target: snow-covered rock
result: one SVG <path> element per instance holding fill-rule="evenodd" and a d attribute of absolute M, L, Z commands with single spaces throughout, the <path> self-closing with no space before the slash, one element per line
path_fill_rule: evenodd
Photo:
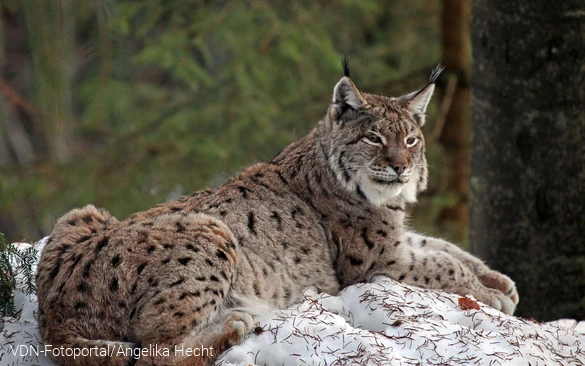
<path fill-rule="evenodd" d="M 460 296 L 409 286 L 380 276 L 372 283 L 355 285 L 347 288 L 335 296 L 320 294 L 311 289 L 306 292 L 304 301 L 286 309 L 276 310 L 255 319 L 259 327 L 240 344 L 223 353 L 216 361 L 220 365 L 433 365 L 585 365 L 585 322 L 564 319 L 543 324 L 501 313 L 479 302 L 479 309 L 461 310 Z M 54 365 L 44 354 L 23 356 L 15 355 L 13 351 L 20 345 L 40 346 L 41 342 L 36 324 L 36 295 L 27 296 L 17 290 L 16 305 L 22 311 L 20 319 L 5 318 L 4 330 L 0 336 L 0 365 Z M 35 246 L 41 249 L 45 242 L 41 241 Z"/>

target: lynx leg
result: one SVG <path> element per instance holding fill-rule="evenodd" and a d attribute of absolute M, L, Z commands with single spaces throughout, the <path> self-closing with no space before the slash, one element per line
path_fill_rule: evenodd
<path fill-rule="evenodd" d="M 507 276 L 491 269 L 487 266 L 478 258 L 461 249 L 457 246 L 444 240 L 426 236 L 411 232 L 405 232 L 402 240 L 410 246 L 421 250 L 428 251 L 443 252 L 450 255 L 459 261 L 473 273 L 478 279 L 482 285 L 488 288 L 498 290 L 505 294 L 515 306 L 519 301 L 519 297 L 516 288 L 515 283 Z"/>
<path fill-rule="evenodd" d="M 144 352 L 137 361 L 137 365 L 175 365 L 191 358 L 190 364 L 205 365 L 212 363 L 219 352 L 237 342 L 251 329 L 252 320 L 250 316 L 237 313 L 225 314 L 226 299 L 237 274 L 237 242 L 230 230 L 220 221 L 205 215 L 170 215 L 160 218 L 154 224 L 151 230 L 170 228 L 175 231 L 161 236 L 160 243 L 164 250 L 160 257 L 160 265 L 151 268 L 147 265 L 140 274 L 145 278 L 136 287 L 136 295 L 140 297 L 130 315 L 134 330 L 134 337 Z"/>
<path fill-rule="evenodd" d="M 396 260 L 392 264 L 379 268 L 374 268 L 370 273 L 370 278 L 378 274 L 386 275 L 396 280 L 409 284 L 426 288 L 439 289 L 464 296 L 470 293 L 478 300 L 507 314 L 512 314 L 515 308 L 515 304 L 506 294 L 499 290 L 485 286 L 471 270 L 450 254 L 441 251 L 425 250 L 409 246 L 398 247 Z"/>
<path fill-rule="evenodd" d="M 176 336 L 160 337 L 169 334 L 165 331 L 152 333 L 152 337 L 144 339 L 140 345 L 141 349 L 148 350 L 148 354 L 140 357 L 137 361 L 136 366 L 158 365 L 202 366 L 211 365 L 219 354 L 230 347 L 237 344 L 252 330 L 254 322 L 252 316 L 242 312 L 233 311 L 226 313 L 221 313 L 219 322 L 214 322 L 209 319 L 204 319 L 200 326 L 195 326 L 188 333 L 184 333 L 184 329 L 188 322 L 182 321 L 172 323 L 177 329 Z M 152 332 L 152 328 L 147 331 Z"/>
<path fill-rule="evenodd" d="M 182 366 L 199 366 L 212 364 L 216 356 L 230 347 L 239 344 L 244 337 L 253 329 L 254 322 L 252 316 L 246 313 L 233 311 L 227 314 L 219 324 L 215 324 L 205 329 L 194 339 L 190 341 L 197 348 L 203 345 L 209 345 L 205 350 L 201 350 L 201 356 L 194 355 L 185 359 L 177 365 Z"/>

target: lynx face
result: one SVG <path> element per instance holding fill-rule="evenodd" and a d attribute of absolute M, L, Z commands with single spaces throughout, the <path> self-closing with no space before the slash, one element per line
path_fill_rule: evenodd
<path fill-rule="evenodd" d="M 378 206 L 389 203 L 393 198 L 400 196 L 407 202 L 416 202 L 416 194 L 426 188 L 427 180 L 427 165 L 425 155 L 424 137 L 420 129 L 424 123 L 424 113 L 434 90 L 433 82 L 419 91 L 397 98 L 391 98 L 361 93 L 347 76 L 339 81 L 334 90 L 333 102 L 327 115 L 330 139 L 329 152 L 329 162 L 339 181 L 345 188 L 367 199 L 373 204 Z"/>

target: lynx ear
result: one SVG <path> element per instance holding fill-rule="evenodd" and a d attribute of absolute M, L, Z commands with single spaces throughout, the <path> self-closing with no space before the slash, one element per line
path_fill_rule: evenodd
<path fill-rule="evenodd" d="M 420 126 L 424 125 L 425 121 L 425 112 L 434 90 L 436 80 L 444 69 L 444 66 L 440 64 L 432 70 L 428 85 L 424 88 L 420 90 L 403 96 L 399 98 L 399 102 L 408 109 Z"/>
<path fill-rule="evenodd" d="M 425 115 L 426 109 L 431 98 L 434 90 L 434 84 L 430 84 L 422 90 L 405 95 L 399 98 L 401 102 L 410 112 L 414 118 L 417 122 L 419 126 L 423 126 L 425 122 Z"/>
<path fill-rule="evenodd" d="M 345 76 L 335 85 L 332 101 L 337 118 L 349 108 L 354 109 L 359 109 L 365 106 L 366 104 L 365 100 L 355 85 L 349 77 Z"/>

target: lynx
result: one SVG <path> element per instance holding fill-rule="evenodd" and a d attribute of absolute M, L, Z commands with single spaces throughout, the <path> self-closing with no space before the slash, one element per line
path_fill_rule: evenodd
<path fill-rule="evenodd" d="M 441 69 L 434 69 L 427 87 L 394 99 L 360 92 L 349 77 L 349 68 L 344 64 L 345 75 L 334 87 L 333 98 L 325 116 L 307 136 L 289 145 L 271 161 L 251 165 L 220 188 L 198 192 L 133 215 L 119 222 L 106 211 L 90 205 L 70 212 L 59 219 L 42 253 L 37 275 L 39 306 L 39 325 L 44 342 L 53 346 L 97 351 L 88 356 L 69 357 L 58 354 L 51 355 L 60 365 L 208 365 L 218 353 L 239 342 L 254 327 L 253 316 L 275 307 L 284 307 L 301 300 L 303 290 L 311 286 L 332 295 L 346 287 L 382 275 L 413 285 L 471 296 L 508 314 L 512 314 L 519 299 L 514 284 L 507 276 L 491 270 L 478 259 L 445 241 L 409 232 L 404 223 L 406 205 L 416 201 L 417 194 L 428 186 L 424 136 L 420 130 L 425 122 L 425 111 Z M 211 354 L 188 357 L 172 351 L 176 348 L 202 347 L 213 348 Z M 150 352 L 137 356 L 135 349 L 171 349 L 169 354 Z M 116 351 L 104 356 L 96 352 L 104 349 Z"/>

